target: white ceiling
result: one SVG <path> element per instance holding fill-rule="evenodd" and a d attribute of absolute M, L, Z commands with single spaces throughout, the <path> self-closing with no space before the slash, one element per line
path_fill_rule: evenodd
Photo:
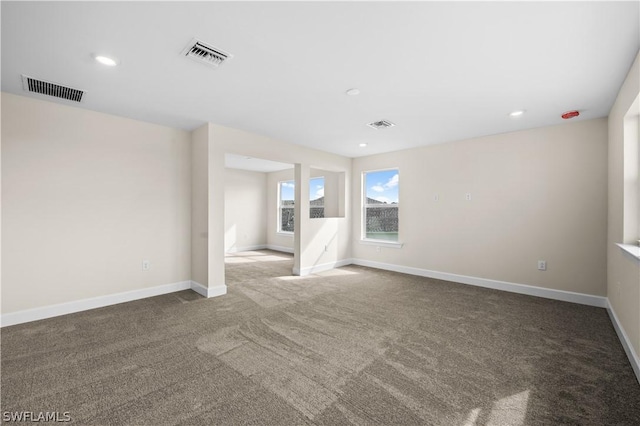
<path fill-rule="evenodd" d="M 21 73 L 88 91 L 81 107 L 190 130 L 208 121 L 351 157 L 562 123 L 560 114 L 570 109 L 581 110 L 580 120 L 606 116 L 640 46 L 638 2 L 287 2 L 73 2 L 2 2 L 2 90 L 23 95 Z M 235 55 L 217 71 L 182 57 L 180 53 L 193 36 Z M 115 56 L 122 64 L 110 69 L 91 60 L 94 52 Z M 397 124 L 392 129 L 374 130 L 365 124 L 384 118 Z M 518 120 L 507 117 L 509 111 L 526 108 L 527 113 Z M 362 91 L 359 96 L 346 96 L 345 90 L 356 87 Z"/>

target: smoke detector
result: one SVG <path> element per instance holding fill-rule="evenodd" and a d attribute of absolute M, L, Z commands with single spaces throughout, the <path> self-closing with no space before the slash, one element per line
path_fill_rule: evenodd
<path fill-rule="evenodd" d="M 378 130 L 389 128 L 395 126 L 395 124 L 387 120 L 381 120 L 371 123 L 367 125 Z"/>
<path fill-rule="evenodd" d="M 85 91 L 42 80 L 35 79 L 28 76 L 22 75 L 23 89 L 28 92 L 41 94 L 80 103 L 81 102 L 85 93 Z"/>
<path fill-rule="evenodd" d="M 182 51 L 182 55 L 206 65 L 211 67 L 216 68 L 223 64 L 223 63 L 234 56 L 220 49 L 207 44 L 194 38 Z"/>
<path fill-rule="evenodd" d="M 570 119 L 576 117 L 580 115 L 580 112 L 576 110 L 571 110 L 573 111 L 568 111 L 562 114 L 561 117 L 563 119 Z"/>

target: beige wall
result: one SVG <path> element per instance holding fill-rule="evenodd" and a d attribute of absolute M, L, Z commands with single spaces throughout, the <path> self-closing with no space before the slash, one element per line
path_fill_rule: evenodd
<path fill-rule="evenodd" d="M 204 125 L 195 130 L 191 134 L 191 257 L 191 279 L 204 287 L 208 287 L 208 201 L 209 197 L 208 174 L 208 126 Z"/>
<path fill-rule="evenodd" d="M 225 252 L 249 249 L 256 246 L 265 246 L 267 242 L 267 173 L 255 172 L 225 168 Z"/>
<path fill-rule="evenodd" d="M 2 311 L 2 300 L 3 302 L 2 293 L 2 256 L 2 224 L 1 226 L 2 218 L 2 118 L 2 98 L 4 95 L 4 93 L 0 92 L 0 314 Z"/>
<path fill-rule="evenodd" d="M 183 281 L 190 280 L 190 136 L 188 132 L 34 99 L 2 93 L 2 265 L 2 312 L 6 313 Z M 151 270 L 142 272 L 142 259 L 151 260 Z"/>
<path fill-rule="evenodd" d="M 633 258 L 614 244 L 623 242 L 624 236 L 623 222 L 624 202 L 624 159 L 629 153 L 624 153 L 624 116 L 640 92 L 640 53 L 636 59 L 626 79 L 610 112 L 608 124 L 609 134 L 608 171 L 608 239 L 606 247 L 608 251 L 608 268 L 607 285 L 609 301 L 637 354 L 640 354 L 640 260 Z"/>
<path fill-rule="evenodd" d="M 607 125 L 606 118 L 449 143 L 374 156 L 353 159 L 352 211 L 358 211 L 361 204 L 360 175 L 363 171 L 399 167 L 400 239 L 405 245 L 400 249 L 381 247 L 379 252 L 372 246 L 359 243 L 361 222 L 360 214 L 353 214 L 353 258 L 430 270 L 601 296 L 606 295 L 606 189 Z M 537 270 L 537 260 L 547 260 L 548 270 L 543 272 Z M 465 201 L 465 193 L 472 193 L 472 201 Z"/>

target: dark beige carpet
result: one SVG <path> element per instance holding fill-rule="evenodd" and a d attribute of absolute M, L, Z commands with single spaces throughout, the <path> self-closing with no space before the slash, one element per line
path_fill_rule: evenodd
<path fill-rule="evenodd" d="M 209 300 L 187 291 L 2 329 L 2 411 L 68 412 L 74 423 L 86 425 L 245 424 L 277 425 L 306 424 L 550 425 L 555 424 L 606 425 L 640 425 L 640 388 L 605 310 L 354 266 L 304 278 L 291 277 L 292 257 L 264 250 L 229 256 L 227 264 L 229 295 Z"/>

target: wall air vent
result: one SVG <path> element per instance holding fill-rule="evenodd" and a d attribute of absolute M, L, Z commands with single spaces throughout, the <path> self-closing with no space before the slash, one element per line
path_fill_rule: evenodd
<path fill-rule="evenodd" d="M 75 102 L 81 102 L 85 93 L 85 91 L 64 86 L 54 83 L 42 80 L 35 79 L 24 75 L 22 75 L 23 89 L 29 92 L 41 94 L 67 100 Z"/>
<path fill-rule="evenodd" d="M 378 130 L 389 128 L 395 126 L 395 124 L 389 121 L 385 120 L 381 120 L 371 123 L 367 125 Z"/>
<path fill-rule="evenodd" d="M 225 62 L 234 56 L 230 54 L 212 46 L 206 44 L 196 39 L 193 39 L 182 52 L 182 55 L 214 68 L 216 68 Z"/>

